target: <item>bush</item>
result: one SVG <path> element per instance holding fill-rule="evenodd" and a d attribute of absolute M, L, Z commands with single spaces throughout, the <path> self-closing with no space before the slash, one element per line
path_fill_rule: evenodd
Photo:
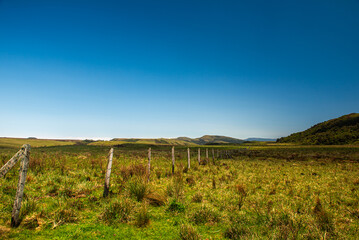
<path fill-rule="evenodd" d="M 179 202 L 176 201 L 176 200 L 172 200 L 174 201 L 170 201 L 172 202 L 170 203 L 168 208 L 167 211 L 170 211 L 175 212 L 173 211 L 180 212 L 184 212 L 185 208 L 183 204 Z"/>
<path fill-rule="evenodd" d="M 101 220 L 108 224 L 113 224 L 117 222 L 128 222 L 130 219 L 130 215 L 132 211 L 133 207 L 132 203 L 127 199 L 121 201 L 117 200 L 116 201 L 111 203 L 106 207 L 104 209 L 100 216 Z"/>
<path fill-rule="evenodd" d="M 120 174 L 122 177 L 124 181 L 126 181 L 131 177 L 135 176 L 139 177 L 143 177 L 147 175 L 147 169 L 145 165 L 141 164 L 137 164 L 137 165 L 126 166 L 122 166 L 120 170 Z"/>
<path fill-rule="evenodd" d="M 167 201 L 166 197 L 157 193 L 152 193 L 154 192 L 147 194 L 146 197 L 145 197 L 149 204 L 153 206 L 160 206 L 165 205 L 166 201 Z"/>
<path fill-rule="evenodd" d="M 200 238 L 200 236 L 195 229 L 190 225 L 182 224 L 180 228 L 180 239 L 185 240 L 199 240 Z"/>
<path fill-rule="evenodd" d="M 148 185 L 145 180 L 144 180 L 140 178 L 136 178 L 129 183 L 129 189 L 131 196 L 135 197 L 138 202 L 142 201 L 148 193 L 149 191 Z"/>
<path fill-rule="evenodd" d="M 247 195 L 247 193 L 244 185 L 240 184 L 237 184 L 235 187 L 236 192 L 238 196 L 238 206 L 240 210 L 243 205 L 243 203 Z"/>
<path fill-rule="evenodd" d="M 150 222 L 150 215 L 147 209 L 147 208 L 146 204 L 143 204 L 143 205 L 140 209 L 138 213 L 136 214 L 135 219 L 135 225 L 138 227 L 143 227 L 147 226 Z"/>
<path fill-rule="evenodd" d="M 201 208 L 195 211 L 191 218 L 194 222 L 196 224 L 202 224 L 212 222 L 219 222 L 220 218 L 218 213 L 211 209 L 205 206 L 202 206 Z"/>

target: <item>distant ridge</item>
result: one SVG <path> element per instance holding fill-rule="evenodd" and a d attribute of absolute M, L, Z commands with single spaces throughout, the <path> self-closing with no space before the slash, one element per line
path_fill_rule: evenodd
<path fill-rule="evenodd" d="M 174 138 L 163 138 L 151 139 L 129 138 L 115 138 L 108 142 L 106 143 L 115 143 L 119 144 L 126 143 L 149 144 L 172 145 L 208 145 L 231 144 L 240 144 L 244 142 L 244 140 L 234 138 L 230 137 L 213 135 L 204 135 L 204 136 L 197 138 L 182 137 Z M 97 145 L 97 143 L 93 143 L 93 145 Z"/>
<path fill-rule="evenodd" d="M 278 139 L 266 138 L 248 138 L 244 140 L 247 141 L 252 141 L 267 142 L 274 142 Z"/>
<path fill-rule="evenodd" d="M 354 144 L 359 144 L 359 113 L 352 113 L 347 115 L 346 115 L 317 124 L 308 129 L 304 131 L 292 134 L 287 137 L 283 137 L 277 140 L 277 142 L 282 143 L 294 143 L 314 145 L 331 145 Z"/>
<path fill-rule="evenodd" d="M 230 137 L 214 135 L 205 135 L 199 138 L 194 138 L 194 139 L 186 137 L 181 137 L 177 138 L 177 140 L 181 140 L 187 142 L 196 144 L 201 145 L 221 144 L 240 144 L 244 142 L 244 140 L 234 138 Z"/>

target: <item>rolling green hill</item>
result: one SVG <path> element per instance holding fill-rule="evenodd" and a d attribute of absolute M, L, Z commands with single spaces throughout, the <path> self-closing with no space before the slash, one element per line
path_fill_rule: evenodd
<path fill-rule="evenodd" d="M 182 137 L 176 138 L 179 140 L 180 140 L 191 143 L 200 145 L 217 144 L 240 144 L 244 142 L 243 140 L 229 137 L 224 136 L 210 135 L 204 135 L 203 137 L 197 138 L 191 139 L 193 138 Z"/>
<path fill-rule="evenodd" d="M 142 144 L 165 145 L 210 145 L 225 144 L 223 145 L 230 144 L 239 144 L 245 141 L 238 139 L 229 137 L 221 136 L 210 135 L 206 135 L 199 138 L 195 138 L 181 137 L 171 139 L 167 138 L 148 139 L 132 138 L 116 138 L 109 141 L 98 141 L 89 144 L 92 145 L 116 145 L 132 143 L 133 144 Z"/>
<path fill-rule="evenodd" d="M 30 144 L 32 148 L 33 147 L 43 147 L 56 146 L 71 145 L 75 144 L 80 141 L 78 140 L 59 140 L 45 139 L 25 138 L 12 138 L 0 137 L 0 147 L 9 147 L 18 148 L 22 146 L 24 144 Z"/>
<path fill-rule="evenodd" d="M 338 118 L 329 120 L 315 125 L 308 129 L 304 131 L 292 134 L 290 136 L 281 138 L 276 141 L 282 143 L 294 143 L 314 145 L 332 145 L 355 144 L 359 144 L 359 113 L 350 113 L 352 114 L 345 115 Z"/>
<path fill-rule="evenodd" d="M 118 145 L 125 144 L 141 144 L 160 145 L 191 145 L 191 143 L 190 143 L 176 139 L 167 139 L 163 138 L 153 139 L 130 138 L 116 138 L 109 141 L 97 141 L 89 144 L 89 145 L 108 146 Z"/>

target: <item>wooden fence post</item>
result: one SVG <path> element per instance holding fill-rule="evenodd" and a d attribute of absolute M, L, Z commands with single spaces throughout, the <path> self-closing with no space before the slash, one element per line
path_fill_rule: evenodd
<path fill-rule="evenodd" d="M 190 148 L 187 149 L 188 161 L 188 171 L 190 168 Z"/>
<path fill-rule="evenodd" d="M 208 148 L 206 148 L 206 159 L 207 165 L 209 163 L 209 159 Z"/>
<path fill-rule="evenodd" d="M 149 148 L 148 151 L 148 178 L 147 180 L 149 183 L 150 179 L 150 175 L 151 161 L 151 148 Z"/>
<path fill-rule="evenodd" d="M 172 148 L 172 176 L 174 174 L 175 166 L 175 156 L 174 145 Z"/>
<path fill-rule="evenodd" d="M 103 197 L 107 197 L 109 193 L 110 181 L 110 177 L 112 165 L 113 155 L 113 150 L 114 152 L 113 148 L 111 148 L 109 153 L 108 164 L 106 173 L 105 177 L 105 181 L 104 188 Z"/>
<path fill-rule="evenodd" d="M 25 148 L 26 150 L 27 145 L 23 145 L 19 151 L 0 169 L 0 177 L 5 177 L 5 176 L 14 166 L 18 161 L 24 154 Z"/>
<path fill-rule="evenodd" d="M 28 167 L 29 165 L 30 149 L 30 145 L 26 144 L 22 146 L 23 152 L 23 156 L 20 165 L 19 176 L 19 180 L 13 208 L 11 220 L 11 227 L 16 227 L 20 225 L 19 217 L 23 195 Z"/>
<path fill-rule="evenodd" d="M 212 149 L 212 157 L 213 163 L 215 166 L 215 155 L 213 147 Z"/>
<path fill-rule="evenodd" d="M 201 153 L 200 148 L 198 148 L 198 163 L 200 166 L 201 159 L 201 155 L 200 157 Z"/>

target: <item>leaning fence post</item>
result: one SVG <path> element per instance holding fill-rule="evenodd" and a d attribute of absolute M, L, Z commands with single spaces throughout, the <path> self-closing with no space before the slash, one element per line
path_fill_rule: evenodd
<path fill-rule="evenodd" d="M 24 151 L 26 147 L 26 145 L 23 145 L 21 149 L 0 169 L 0 177 L 5 177 L 6 174 L 11 170 L 21 157 L 24 153 Z"/>
<path fill-rule="evenodd" d="M 105 177 L 105 181 L 104 188 L 103 197 L 107 197 L 109 192 L 110 182 L 110 177 L 112 165 L 113 155 L 113 150 L 114 152 L 113 148 L 111 148 L 109 153 L 108 164 L 106 173 Z"/>
<path fill-rule="evenodd" d="M 148 151 L 148 178 L 147 180 L 149 183 L 150 179 L 150 174 L 151 160 L 151 148 L 149 148 Z"/>
<path fill-rule="evenodd" d="M 174 174 L 175 166 L 175 158 L 174 145 L 172 148 L 172 176 Z"/>
<path fill-rule="evenodd" d="M 200 157 L 201 152 L 199 147 L 198 149 L 198 164 L 200 164 L 201 160 L 201 155 Z"/>
<path fill-rule="evenodd" d="M 187 149 L 188 161 L 188 171 L 190 168 L 190 148 Z"/>
<path fill-rule="evenodd" d="M 28 167 L 29 165 L 30 149 L 30 145 L 26 144 L 22 146 L 23 152 L 23 156 L 20 165 L 19 176 L 19 180 L 13 208 L 11 220 L 11 227 L 16 227 L 20 225 L 19 217 L 23 195 Z"/>

